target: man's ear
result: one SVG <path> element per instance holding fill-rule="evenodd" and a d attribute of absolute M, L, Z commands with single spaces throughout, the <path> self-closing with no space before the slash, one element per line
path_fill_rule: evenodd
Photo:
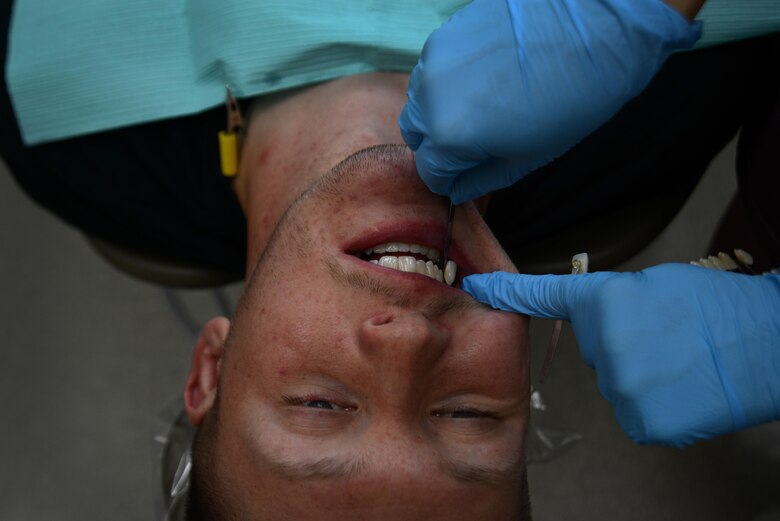
<path fill-rule="evenodd" d="M 230 322 L 227 318 L 218 317 L 210 320 L 203 328 L 194 349 L 190 372 L 185 387 L 184 396 L 185 410 L 192 425 L 199 426 L 205 415 L 212 407 L 216 396 L 219 377 L 220 361 L 223 351 L 223 346 L 229 332 Z"/>

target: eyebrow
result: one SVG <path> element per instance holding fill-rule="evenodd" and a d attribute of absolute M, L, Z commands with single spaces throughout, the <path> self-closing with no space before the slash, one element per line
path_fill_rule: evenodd
<path fill-rule="evenodd" d="M 353 478 L 368 471 L 370 467 L 366 460 L 361 458 L 344 458 L 324 457 L 311 460 L 295 461 L 281 457 L 268 455 L 268 469 L 285 479 L 293 481 L 328 480 L 339 478 Z M 508 457 L 503 463 L 494 465 L 485 465 L 445 459 L 444 466 L 451 477 L 462 482 L 495 486 L 520 479 L 522 467 L 519 460 Z"/>
<path fill-rule="evenodd" d="M 465 462 L 447 461 L 446 465 L 449 473 L 452 477 L 459 481 L 493 486 L 497 486 L 505 483 L 519 480 L 521 476 L 521 467 L 520 462 L 515 462 L 507 458 L 506 463 L 495 465 L 487 465 L 473 464 Z"/>

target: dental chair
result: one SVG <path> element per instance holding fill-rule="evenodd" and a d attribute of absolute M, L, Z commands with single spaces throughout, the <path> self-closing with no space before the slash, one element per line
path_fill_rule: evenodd
<path fill-rule="evenodd" d="M 158 471 L 156 472 L 157 486 L 161 487 L 160 501 L 158 507 L 158 518 L 167 521 L 183 521 L 185 517 L 187 492 L 191 467 L 190 447 L 196 431 L 190 424 L 184 412 L 180 410 L 173 414 L 173 419 L 167 418 L 168 429 L 155 435 L 155 441 L 159 449 Z"/>
<path fill-rule="evenodd" d="M 546 237 L 524 247 L 522 251 L 507 251 L 521 274 L 571 274 L 571 258 L 575 253 L 588 252 L 590 271 L 613 270 L 642 251 L 669 225 L 691 195 L 691 189 L 683 185 L 670 188 L 666 193 L 652 195 L 638 202 L 620 207 L 569 227 L 557 235 Z"/>
<path fill-rule="evenodd" d="M 86 236 L 87 243 L 109 264 L 120 271 L 134 278 L 153 284 L 163 286 L 167 288 L 186 288 L 190 289 L 218 287 L 238 281 L 243 278 L 243 273 L 231 273 L 177 260 L 111 243 L 93 236 Z"/>

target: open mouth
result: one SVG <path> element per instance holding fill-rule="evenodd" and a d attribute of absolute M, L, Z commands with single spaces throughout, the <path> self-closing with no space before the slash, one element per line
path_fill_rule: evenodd
<path fill-rule="evenodd" d="M 451 286 L 455 283 L 457 274 L 457 264 L 449 259 L 443 271 L 439 266 L 442 260 L 442 253 L 434 248 L 412 243 L 392 242 L 387 242 L 365 249 L 358 255 L 360 259 L 379 266 L 403 272 L 420 274 Z"/>

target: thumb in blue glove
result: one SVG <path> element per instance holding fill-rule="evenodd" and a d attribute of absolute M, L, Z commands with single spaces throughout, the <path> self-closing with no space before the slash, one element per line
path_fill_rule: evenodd
<path fill-rule="evenodd" d="M 419 61 L 410 78 L 407 103 L 399 119 L 402 137 L 416 153 L 417 168 L 424 182 L 434 193 L 449 196 L 457 204 L 506 186 L 565 152 L 611 117 L 623 104 L 642 90 L 672 51 L 692 46 L 700 35 L 700 24 L 691 22 L 660 0 L 474 0 L 428 38 Z"/>
<path fill-rule="evenodd" d="M 618 422 L 629 437 L 638 443 L 654 443 L 681 446 L 780 418 L 780 275 L 750 276 L 680 264 L 665 264 L 635 273 L 598 272 L 584 275 L 515 275 L 501 272 L 464 278 L 463 288 L 478 300 L 499 309 L 540 317 L 570 319 L 584 362 L 596 370 L 600 392 L 611 403 Z"/>

